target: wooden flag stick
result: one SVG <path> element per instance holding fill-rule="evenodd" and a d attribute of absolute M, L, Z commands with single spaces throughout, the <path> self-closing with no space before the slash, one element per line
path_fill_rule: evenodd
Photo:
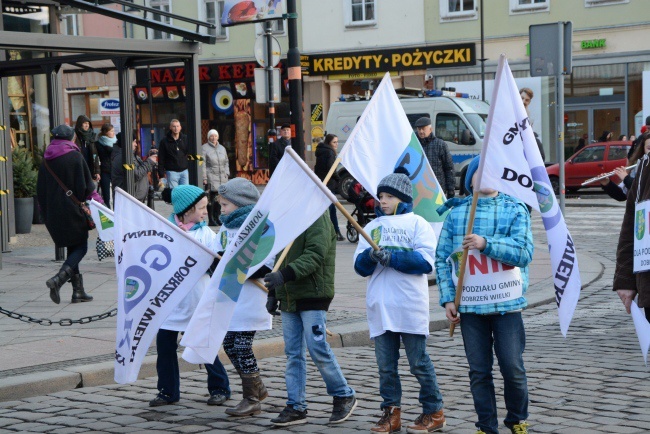
<path fill-rule="evenodd" d="M 461 258 L 459 271 L 459 275 L 456 287 L 456 293 L 454 302 L 457 312 L 461 300 L 463 283 L 467 260 L 468 252 L 468 248 L 465 248 Z M 479 193 L 475 190 L 473 197 L 466 231 L 466 235 L 472 233 Z M 449 336 L 453 337 L 456 324 L 452 323 L 450 326 Z"/>

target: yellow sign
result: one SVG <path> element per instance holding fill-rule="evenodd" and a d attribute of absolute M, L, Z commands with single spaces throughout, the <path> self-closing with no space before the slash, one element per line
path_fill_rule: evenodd
<path fill-rule="evenodd" d="M 324 131 L 322 127 L 320 126 L 313 126 L 311 130 L 311 134 L 312 138 L 317 138 L 319 139 L 324 137 Z"/>
<path fill-rule="evenodd" d="M 371 79 L 382 78 L 385 74 L 385 72 L 379 72 L 375 73 L 340 74 L 330 75 L 328 77 L 329 80 L 344 80 Z M 395 77 L 399 74 L 395 71 L 388 72 L 391 77 Z"/>
<path fill-rule="evenodd" d="M 311 124 L 314 125 L 322 125 L 323 123 L 323 108 L 322 103 L 317 103 L 319 104 L 312 104 L 311 107 Z"/>

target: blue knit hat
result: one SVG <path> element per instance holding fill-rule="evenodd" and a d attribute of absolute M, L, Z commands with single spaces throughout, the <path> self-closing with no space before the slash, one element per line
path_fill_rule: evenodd
<path fill-rule="evenodd" d="M 465 188 L 469 193 L 473 193 L 473 189 L 471 185 L 472 183 L 472 178 L 477 170 L 479 166 L 480 160 L 480 156 L 476 156 L 468 165 L 465 177 Z"/>
<path fill-rule="evenodd" d="M 205 191 L 193 185 L 180 185 L 172 189 L 171 196 L 174 212 L 178 216 L 182 216 L 201 200 L 202 198 L 206 196 Z"/>
<path fill-rule="evenodd" d="M 410 178 L 409 177 L 410 174 L 406 168 L 400 166 L 395 169 L 394 173 L 383 178 L 380 182 L 377 188 L 377 195 L 384 192 L 394 196 L 406 203 L 412 203 L 413 199 L 413 190 Z"/>

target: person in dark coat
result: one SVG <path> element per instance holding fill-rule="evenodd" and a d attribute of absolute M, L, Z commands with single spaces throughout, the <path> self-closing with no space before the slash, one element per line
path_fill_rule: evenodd
<path fill-rule="evenodd" d="M 291 145 L 291 126 L 288 124 L 283 124 L 280 129 L 280 139 L 274 142 L 270 143 L 269 150 L 269 173 L 271 177 L 280 160 L 283 157 L 285 148 Z"/>
<path fill-rule="evenodd" d="M 455 197 L 455 173 L 451 154 L 445 141 L 440 138 L 434 136 L 430 117 L 421 117 L 415 123 L 418 138 L 420 142 L 438 182 L 446 195 L 447 199 Z"/>
<path fill-rule="evenodd" d="M 188 138 L 185 134 L 181 133 L 182 128 L 179 120 L 171 119 L 168 133 L 159 141 L 158 168 L 160 178 L 166 177 L 168 187 L 173 188 L 179 185 L 187 185 L 189 182 L 188 161 L 189 145 Z"/>
<path fill-rule="evenodd" d="M 315 153 L 316 161 L 314 168 L 314 172 L 322 182 L 335 162 L 337 154 L 338 142 L 338 137 L 333 134 L 327 134 L 323 142 L 318 145 Z M 338 241 L 343 241 L 344 238 L 340 231 L 337 216 L 336 206 L 332 203 L 329 208 L 330 218 L 336 232 Z M 336 194 L 336 189 L 338 182 L 338 176 L 335 172 L 326 185 L 332 193 Z"/>
<path fill-rule="evenodd" d="M 149 179 L 148 175 L 153 169 L 154 165 L 157 160 L 157 155 L 152 155 L 144 162 L 137 151 L 138 145 L 137 139 L 134 138 L 131 145 L 134 156 L 134 174 L 135 188 L 134 197 L 141 202 L 146 202 L 149 189 Z M 123 136 L 121 132 L 116 135 L 117 140 L 111 156 L 111 175 L 113 182 L 113 192 L 116 186 L 126 190 L 125 177 L 125 170 L 123 166 L 122 146 Z"/>
<path fill-rule="evenodd" d="M 90 120 L 86 115 L 80 115 L 77 119 L 74 131 L 76 136 L 74 142 L 78 147 L 92 174 L 94 182 L 100 182 L 101 163 L 96 148 L 96 144 L 97 138 Z"/>
<path fill-rule="evenodd" d="M 56 304 L 60 303 L 60 289 L 69 279 L 73 285 L 72 303 L 92 301 L 93 297 L 86 294 L 83 285 L 83 280 L 79 270 L 79 264 L 87 252 L 88 227 L 86 217 L 80 208 L 66 193 L 47 167 L 51 170 L 81 203 L 94 192 L 95 188 L 90 170 L 77 145 L 73 142 L 75 134 L 74 130 L 66 125 L 61 125 L 52 130 L 54 138 L 45 151 L 43 162 L 39 170 L 37 184 L 37 199 L 48 231 L 55 244 L 59 247 L 67 247 L 67 258 L 56 275 L 46 281 L 46 285 L 50 290 L 50 297 Z"/>
<path fill-rule="evenodd" d="M 100 185 L 102 197 L 105 205 L 110 209 L 111 187 L 111 156 L 113 147 L 117 140 L 115 135 L 114 126 L 109 123 L 104 123 L 101 128 L 96 145 L 96 149 L 100 160 L 101 174 Z"/>

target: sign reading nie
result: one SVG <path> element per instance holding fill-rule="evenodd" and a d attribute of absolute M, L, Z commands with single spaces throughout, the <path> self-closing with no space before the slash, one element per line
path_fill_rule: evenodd
<path fill-rule="evenodd" d="M 350 52 L 346 53 L 308 55 L 308 69 L 304 74 L 313 76 L 346 73 L 366 73 L 441 68 L 457 66 L 472 66 L 476 64 L 476 55 L 475 44 L 470 43 L 437 46 L 369 51 Z M 307 63 L 302 58 L 300 63 Z"/>

